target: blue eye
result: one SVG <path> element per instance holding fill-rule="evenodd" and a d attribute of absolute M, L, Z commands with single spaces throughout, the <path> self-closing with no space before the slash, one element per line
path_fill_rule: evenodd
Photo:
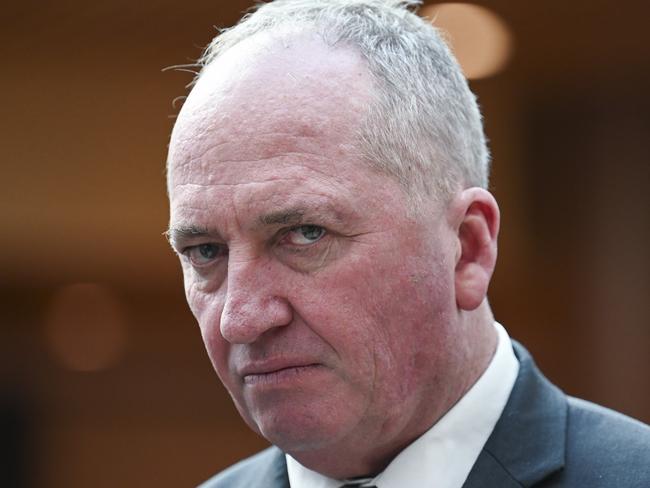
<path fill-rule="evenodd" d="M 320 226 L 312 225 L 302 225 L 292 229 L 285 235 L 290 244 L 297 246 L 303 246 L 315 243 L 321 239 L 326 234 L 326 230 Z"/>
<path fill-rule="evenodd" d="M 219 244 L 207 243 L 189 247 L 183 252 L 189 259 L 194 266 L 199 267 L 205 266 L 210 264 L 219 258 L 228 254 L 227 247 Z"/>

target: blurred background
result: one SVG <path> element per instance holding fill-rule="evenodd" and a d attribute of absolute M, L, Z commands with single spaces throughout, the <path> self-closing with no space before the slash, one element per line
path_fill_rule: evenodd
<path fill-rule="evenodd" d="M 3 487 L 192 487 L 226 465 L 266 445 L 244 427 L 209 364 L 196 325 L 185 304 L 179 267 L 162 234 L 167 225 L 167 206 L 163 171 L 169 134 L 190 74 L 162 68 L 192 62 L 215 33 L 213 26 L 232 26 L 252 1 L 139 2 L 116 0 L 101 2 L 27 0 L 3 5 L 0 50 L 2 69 L 0 233 L 0 482 Z M 499 263 L 490 296 L 497 318 L 529 348 L 545 373 L 566 391 L 650 422 L 650 273 L 649 176 L 650 108 L 650 2 L 592 0 L 560 2 L 526 2 L 497 0 L 468 5 L 427 5 L 423 12 L 444 28 L 482 105 L 493 154 L 492 189 L 500 203 L 503 216 Z"/>

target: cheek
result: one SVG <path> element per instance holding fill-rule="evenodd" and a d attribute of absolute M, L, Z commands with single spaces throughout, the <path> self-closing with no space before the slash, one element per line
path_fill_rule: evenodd
<path fill-rule="evenodd" d="M 216 371 L 223 380 L 227 370 L 227 343 L 223 338 L 220 332 L 220 321 L 225 299 L 219 291 L 215 292 L 204 289 L 200 283 L 192 282 L 185 278 L 186 296 L 189 307 L 197 321 L 204 344 L 209 357 Z"/>
<path fill-rule="evenodd" d="M 215 279 L 209 276 L 207 277 L 200 276 L 188 263 L 183 262 L 183 275 L 186 300 L 202 331 L 210 324 L 214 324 L 216 318 L 220 317 L 224 301 L 220 290 L 223 279 L 219 276 Z M 219 320 L 215 322 L 219 324 Z"/>
<path fill-rule="evenodd" d="M 442 361 L 448 340 L 448 326 L 454 309 L 453 286 L 453 272 L 443 259 L 428 256 L 403 258 L 393 254 L 359 260 L 321 283 L 320 291 L 321 302 L 314 302 L 323 314 L 330 313 L 326 318 L 313 324 L 331 324 L 321 332 L 339 354 L 356 363 L 355 367 L 371 375 L 373 383 L 384 385 L 393 391 L 392 396 L 402 395 L 411 390 L 420 372 Z"/>

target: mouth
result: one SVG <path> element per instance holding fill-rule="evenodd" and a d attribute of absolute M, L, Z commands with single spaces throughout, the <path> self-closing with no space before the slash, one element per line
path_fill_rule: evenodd
<path fill-rule="evenodd" d="M 243 383 L 246 385 L 271 385 L 284 383 L 292 381 L 300 380 L 321 369 L 322 365 L 315 363 L 303 364 L 264 369 L 255 372 L 255 370 L 242 374 Z"/>

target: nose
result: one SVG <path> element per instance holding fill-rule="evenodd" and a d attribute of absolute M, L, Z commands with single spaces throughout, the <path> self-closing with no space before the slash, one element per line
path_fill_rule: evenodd
<path fill-rule="evenodd" d="M 233 344 L 237 343 L 242 344 L 255 342 L 264 333 L 274 328 L 287 325 L 291 322 L 293 315 L 292 309 L 286 295 L 282 290 L 283 282 L 277 272 L 275 263 L 260 258 L 235 261 L 231 253 L 228 268 L 226 298 L 220 321 L 220 331 L 224 339 Z"/>

